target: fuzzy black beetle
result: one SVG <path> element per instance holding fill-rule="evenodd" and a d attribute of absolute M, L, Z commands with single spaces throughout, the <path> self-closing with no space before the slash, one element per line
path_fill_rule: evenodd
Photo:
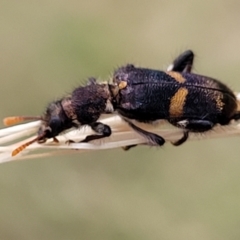
<path fill-rule="evenodd" d="M 43 117 L 11 117 L 5 119 L 5 124 L 9 125 L 20 121 L 38 119 L 42 120 L 37 137 L 31 141 L 24 144 L 13 151 L 12 155 L 15 155 L 34 142 L 42 143 L 51 138 L 57 141 L 56 137 L 65 130 L 72 128 L 78 128 L 84 125 L 88 125 L 97 133 L 88 136 L 80 142 L 88 142 L 92 140 L 103 138 L 111 135 L 111 128 L 107 125 L 97 121 L 102 113 L 111 113 L 115 111 L 137 132 L 147 139 L 149 145 L 162 146 L 165 142 L 164 138 L 154 133 L 148 132 L 135 125 L 131 120 L 134 120 L 151 124 L 155 121 L 163 119 L 178 127 L 183 129 L 183 137 L 172 144 L 177 146 L 183 143 L 187 140 L 189 132 L 202 132 L 210 130 L 217 124 L 226 125 L 232 120 L 236 120 L 240 119 L 240 112 L 238 108 L 238 103 L 235 95 L 226 85 L 215 79 L 208 77 L 191 73 L 194 57 L 193 51 L 189 50 L 184 52 L 174 60 L 172 64 L 167 71 L 162 71 L 143 68 L 139 68 L 129 64 L 116 70 L 113 75 L 112 79 L 112 83 L 99 83 L 93 78 L 89 78 L 89 84 L 76 88 L 71 95 L 49 104 Z M 126 146 L 126 150 L 134 146 Z"/>

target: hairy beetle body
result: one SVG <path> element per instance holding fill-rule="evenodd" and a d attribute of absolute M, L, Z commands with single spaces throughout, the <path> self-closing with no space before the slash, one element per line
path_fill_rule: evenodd
<path fill-rule="evenodd" d="M 162 71 L 143 68 L 138 68 L 133 65 L 129 64 L 116 70 L 113 75 L 112 79 L 112 83 L 97 83 L 94 78 L 89 78 L 89 84 L 76 88 L 71 95 L 51 103 L 47 108 L 45 114 L 41 117 L 11 117 L 4 120 L 9 124 L 24 120 L 42 119 L 42 123 L 36 138 L 24 144 L 11 153 L 15 155 L 34 142 L 41 143 L 52 137 L 57 142 L 56 137 L 64 131 L 70 128 L 78 128 L 84 125 L 89 125 L 96 134 L 90 135 L 80 142 L 88 142 L 92 140 L 103 138 L 111 135 L 111 127 L 98 121 L 99 117 L 104 113 L 111 113 L 115 111 L 128 123 L 131 128 L 146 138 L 148 145 L 160 146 L 165 143 L 165 139 L 154 133 L 145 131 L 134 124 L 132 120 L 151 124 L 157 120 L 166 120 L 183 130 L 183 137 L 171 144 L 177 146 L 185 142 L 188 138 L 189 132 L 202 132 L 210 130 L 217 124 L 224 125 L 228 124 L 232 120 L 236 120 L 240 119 L 240 111 L 238 108 L 239 103 L 231 89 L 221 82 L 212 78 L 191 73 L 194 57 L 193 51 L 189 50 L 184 52 L 174 60 L 167 71 Z M 134 146 L 126 146 L 126 150 Z"/>

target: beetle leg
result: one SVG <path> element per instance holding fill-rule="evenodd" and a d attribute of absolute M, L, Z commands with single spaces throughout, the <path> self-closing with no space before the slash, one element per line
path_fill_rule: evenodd
<path fill-rule="evenodd" d="M 240 120 L 240 112 L 238 112 L 235 114 L 234 115 L 232 118 L 234 120 Z"/>
<path fill-rule="evenodd" d="M 123 150 L 126 151 L 127 151 L 132 148 L 138 146 L 137 144 L 133 144 L 135 145 L 131 145 L 122 147 Z"/>
<path fill-rule="evenodd" d="M 92 128 L 92 130 L 99 134 L 88 135 L 84 140 L 80 141 L 81 143 L 85 142 L 85 143 L 90 141 L 99 139 L 107 137 L 111 135 L 111 128 L 107 125 L 104 124 L 100 122 L 96 122 L 88 125 Z M 67 141 L 68 145 L 70 143 L 77 143 L 71 140 L 69 140 Z"/>
<path fill-rule="evenodd" d="M 214 124 L 214 123 L 208 120 L 198 120 L 190 119 L 192 120 L 185 119 L 187 120 L 183 120 L 176 123 L 177 126 L 182 128 L 187 129 L 194 132 L 202 132 L 207 131 L 213 128 Z"/>
<path fill-rule="evenodd" d="M 178 121 L 176 125 L 183 128 L 188 129 L 194 132 L 194 131 L 198 132 L 202 132 L 207 131 L 213 128 L 214 124 L 210 121 L 206 120 L 185 120 L 181 121 Z M 182 144 L 188 139 L 189 135 L 189 131 L 184 131 L 183 137 L 176 141 L 171 143 L 175 146 L 178 146 Z"/>
<path fill-rule="evenodd" d="M 189 136 L 189 132 L 188 131 L 184 131 L 183 136 L 183 137 L 178 140 L 174 142 L 170 142 L 175 146 L 178 146 L 182 144 L 187 140 Z"/>
<path fill-rule="evenodd" d="M 144 130 L 140 128 L 131 122 L 125 119 L 124 119 L 129 125 L 134 130 L 139 134 L 148 140 L 148 144 L 154 146 L 161 146 L 165 143 L 165 139 L 158 135 Z M 124 148 L 130 149 L 127 147 L 132 147 L 132 145 L 131 146 L 127 146 Z"/>
<path fill-rule="evenodd" d="M 94 122 L 96 123 L 88 124 L 91 126 L 92 130 L 96 132 L 97 133 L 99 134 L 95 134 L 87 136 L 84 140 L 80 141 L 81 142 L 88 142 L 94 140 L 99 139 L 110 136 L 111 134 L 111 128 L 107 125 L 104 124 L 100 122 Z"/>
<path fill-rule="evenodd" d="M 175 59 L 172 64 L 168 67 L 167 71 L 185 72 L 191 72 L 191 71 L 193 64 L 194 59 L 194 55 L 193 51 L 189 50 L 186 50 Z"/>

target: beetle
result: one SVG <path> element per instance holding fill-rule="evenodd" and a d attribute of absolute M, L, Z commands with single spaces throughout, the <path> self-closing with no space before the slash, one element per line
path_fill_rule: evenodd
<path fill-rule="evenodd" d="M 14 156 L 34 142 L 42 143 L 51 137 L 57 142 L 57 136 L 66 130 L 72 128 L 78 128 L 85 125 L 89 125 L 96 134 L 90 135 L 80 142 L 88 142 L 96 139 L 100 139 L 111 135 L 111 127 L 98 121 L 99 117 L 104 113 L 112 113 L 115 111 L 128 123 L 131 128 L 146 138 L 147 144 L 155 146 L 162 146 L 165 142 L 164 138 L 154 133 L 146 131 L 134 124 L 132 120 L 151 124 L 158 120 L 166 120 L 175 126 L 183 129 L 183 137 L 171 144 L 178 146 L 185 142 L 188 138 L 189 132 L 204 132 L 210 130 L 217 124 L 226 125 L 232 120 L 238 120 L 240 117 L 237 100 L 233 92 L 226 85 L 219 81 L 212 78 L 191 73 L 194 59 L 194 54 L 191 50 L 187 50 L 178 56 L 169 67 L 167 71 L 162 71 L 144 68 L 138 68 L 131 64 L 118 68 L 113 74 L 111 83 L 97 82 L 95 78 L 90 78 L 87 85 L 78 87 L 68 96 L 62 98 L 49 104 L 43 116 L 39 117 L 10 117 L 5 119 L 5 124 L 9 125 L 20 121 L 37 119 L 41 120 L 41 125 L 38 131 L 37 137 L 14 150 L 12 154 Z M 126 150 L 134 146 L 126 146 Z"/>

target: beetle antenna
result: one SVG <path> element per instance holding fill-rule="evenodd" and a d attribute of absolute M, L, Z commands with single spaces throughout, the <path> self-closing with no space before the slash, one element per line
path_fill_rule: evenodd
<path fill-rule="evenodd" d="M 36 116 L 37 117 L 29 116 L 11 116 L 13 117 L 8 117 L 3 119 L 3 122 L 5 126 L 8 126 L 13 125 L 19 123 L 23 121 L 34 120 L 42 120 L 42 117 L 38 116 L 40 117 Z"/>
<path fill-rule="evenodd" d="M 12 152 L 12 156 L 14 156 L 21 152 L 22 151 L 27 147 L 35 142 L 36 142 L 40 139 L 45 136 L 45 132 L 44 134 L 38 136 L 32 140 L 29 140 L 31 141 L 25 143 L 18 147 L 14 150 Z"/>

